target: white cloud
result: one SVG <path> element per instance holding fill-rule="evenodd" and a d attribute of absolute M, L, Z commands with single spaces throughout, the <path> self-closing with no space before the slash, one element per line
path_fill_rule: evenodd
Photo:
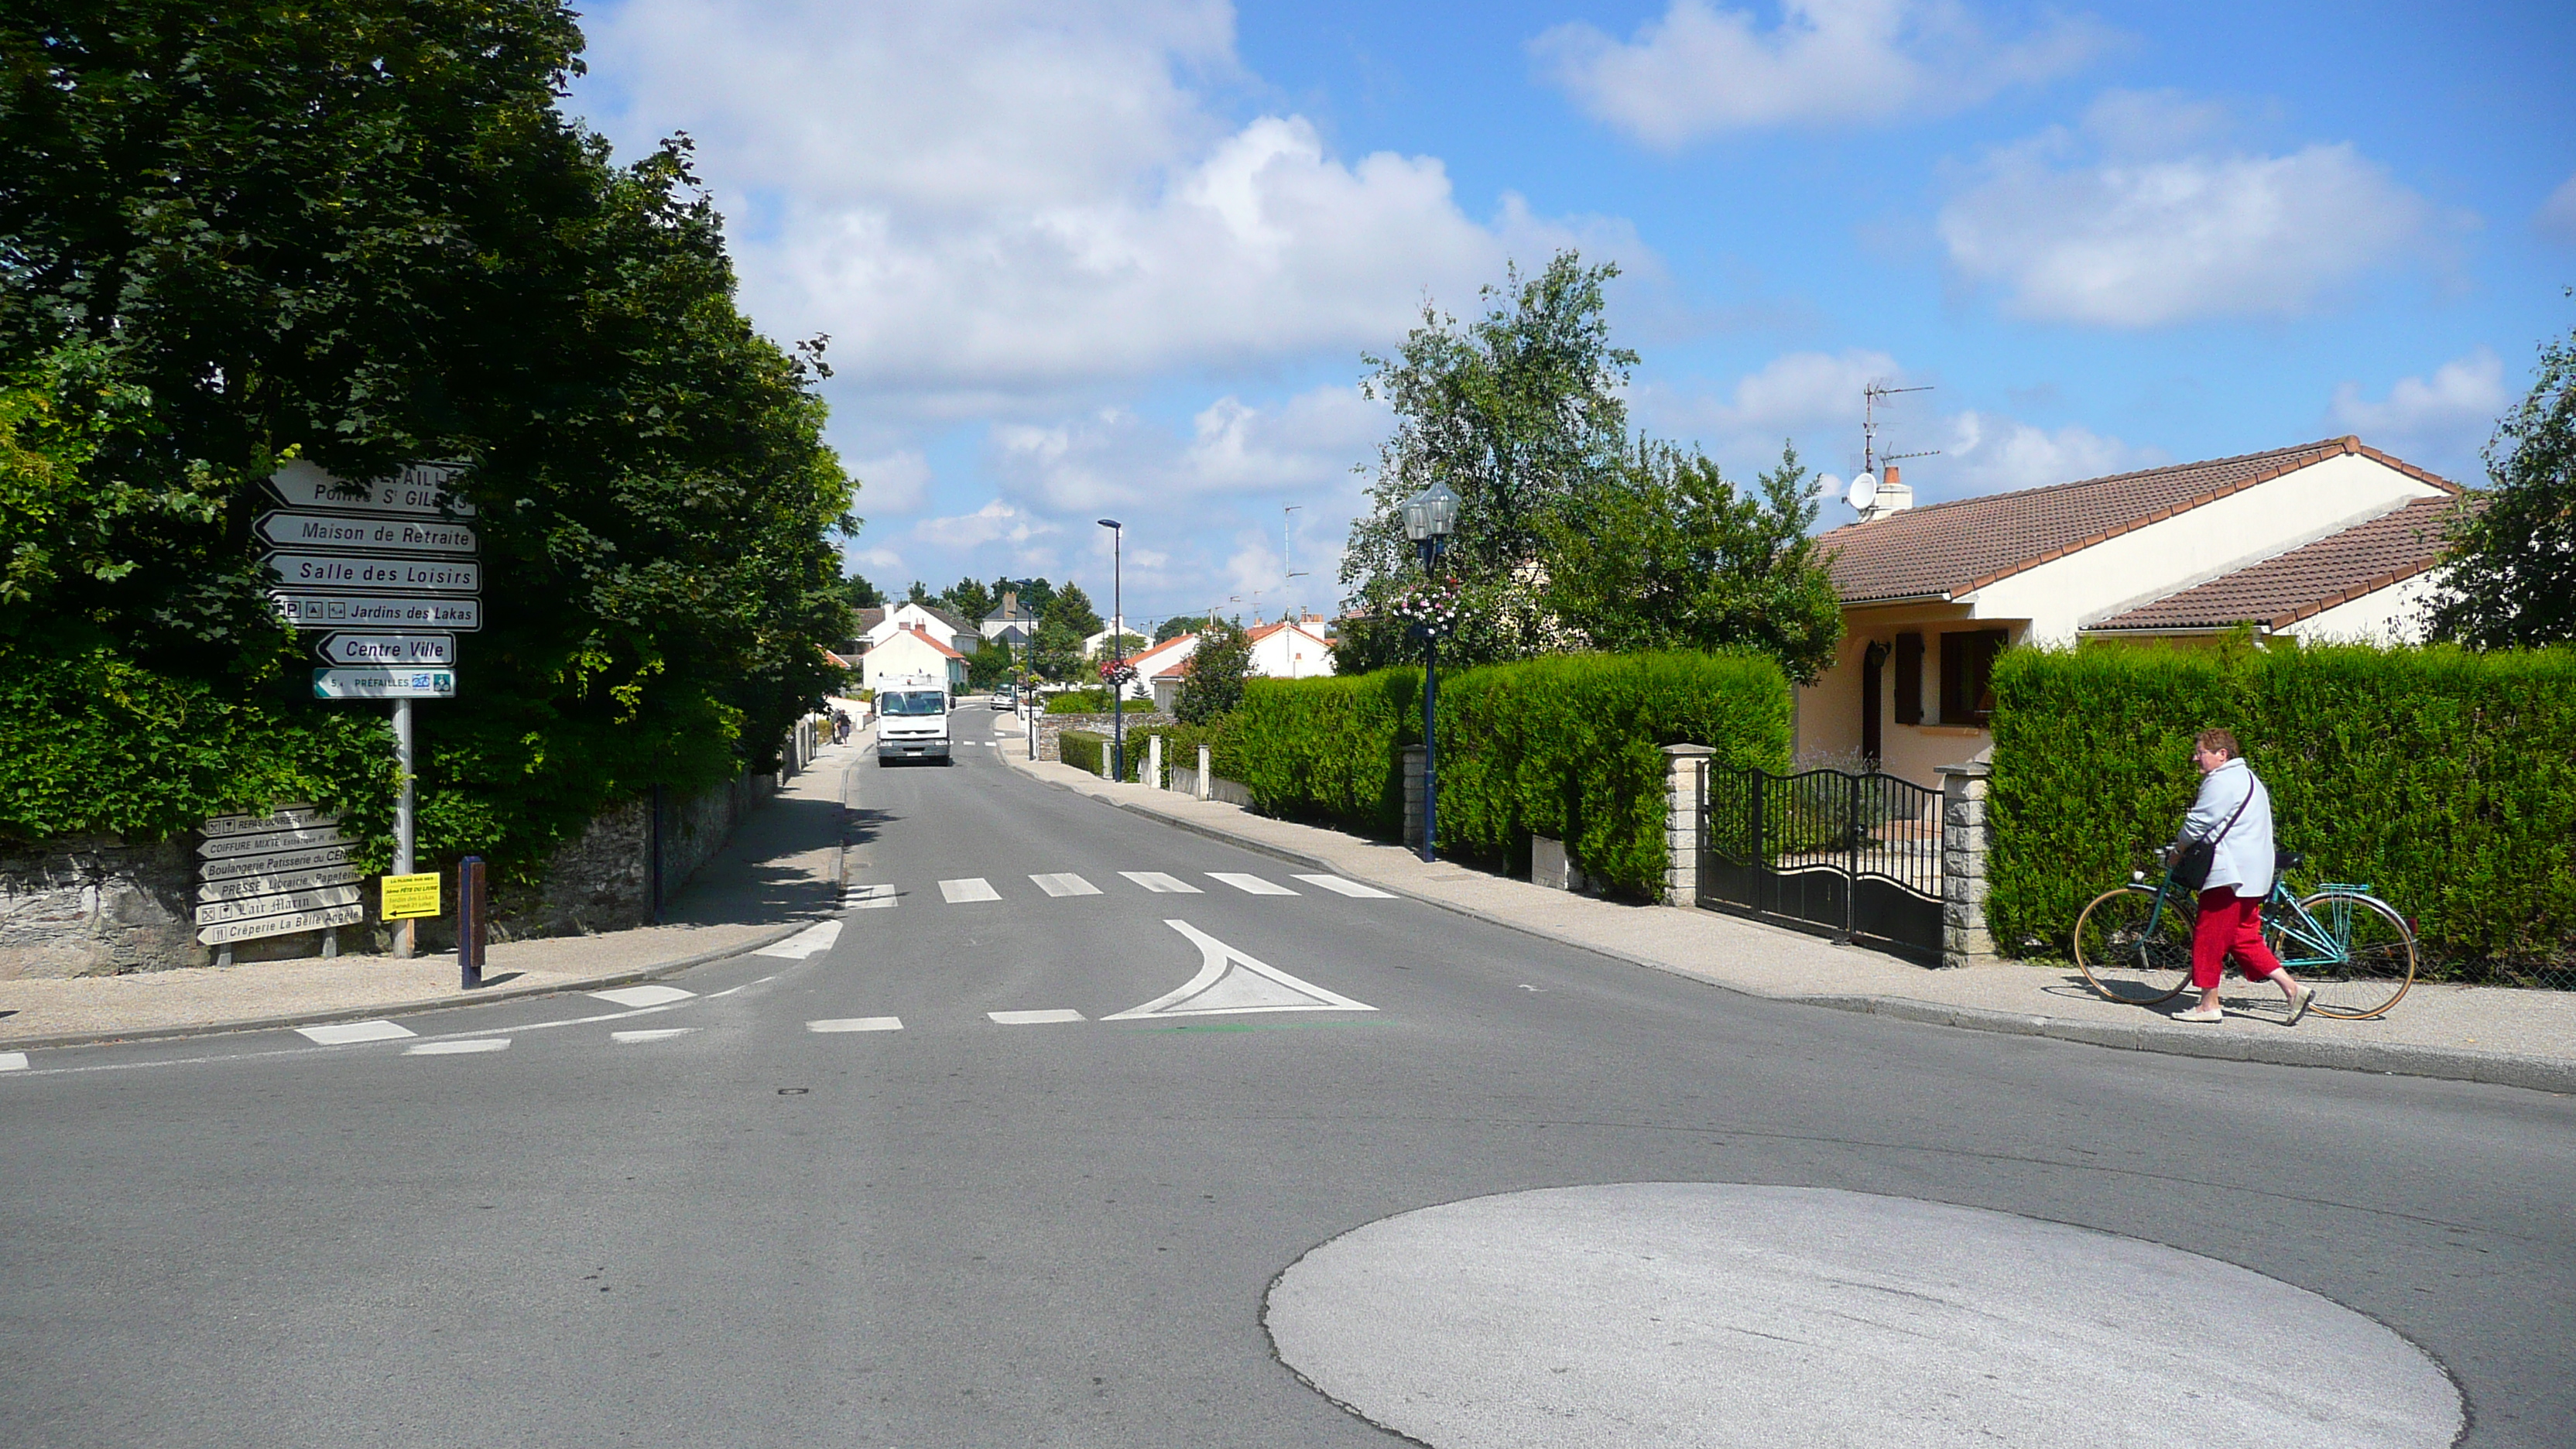
<path fill-rule="evenodd" d="M 2394 384 L 2385 400 L 2368 402 L 2357 384 L 2347 381 L 2337 387 L 2331 409 L 2333 422 L 2361 437 L 2364 442 L 2432 466 L 2458 468 L 2489 435 L 2509 402 L 2501 361 L 2491 350 L 2481 347 L 2436 369 L 2431 378 L 2405 377 Z"/>
<path fill-rule="evenodd" d="M 1248 405 L 1232 394 L 1219 398 L 1197 414 L 1186 437 L 1124 409 L 1103 410 L 1083 420 L 1046 426 L 1007 424 L 994 428 L 998 470 L 1013 486 L 1049 510 L 1078 512 L 1145 502 L 1166 506 L 1208 496 L 1268 493 L 1296 497 L 1334 484 L 1385 435 L 1391 423 L 1386 409 L 1347 385 L 1313 389 L 1268 409 Z"/>
<path fill-rule="evenodd" d="M 924 519 L 913 526 L 912 537 L 943 548 L 966 550 L 997 542 L 1021 546 L 1040 536 L 1062 532 L 1060 526 L 1001 499 L 993 499 L 971 514 Z"/>
<path fill-rule="evenodd" d="M 2196 140 L 2210 130 L 2210 112 L 2167 97 L 2115 94 L 2096 106 L 2087 124 L 2090 146 L 2061 129 L 1997 152 L 1941 211 L 1937 229 L 1960 276 L 2003 288 L 2008 309 L 2026 317 L 2118 327 L 2149 327 L 2207 317 L 2290 316 L 2310 311 L 2367 274 L 2439 255 L 2441 235 L 2454 223 L 2348 144 L 2314 145 L 2284 156 L 2225 153 L 2157 154 L 2157 139 Z"/>
<path fill-rule="evenodd" d="M 2576 175 L 2572 175 L 2551 193 L 2534 217 L 2534 225 L 2543 235 L 2562 242 L 2576 243 Z"/>
<path fill-rule="evenodd" d="M 910 7 L 635 0 L 600 25 L 594 60 L 632 98 L 616 125 L 630 143 L 677 127 L 690 130 L 731 218 L 746 305 L 772 332 L 830 332 L 840 395 L 866 395 L 871 407 L 947 417 L 1060 407 L 1064 398 L 1175 368 L 1235 368 L 1383 343 L 1402 335 L 1426 292 L 1463 298 L 1513 256 L 1535 262 L 1565 243 L 1608 254 L 1639 251 L 1624 225 L 1535 219 L 1512 197 L 1482 221 L 1461 208 L 1439 158 L 1378 153 L 1350 161 L 1329 154 L 1312 124 L 1292 114 L 1228 121 L 1191 84 L 1235 74 L 1230 10 L 1221 3 L 1094 4 L 999 0 Z"/>
<path fill-rule="evenodd" d="M 893 576 L 907 574 L 910 570 L 903 557 L 892 549 L 881 546 L 873 546 L 845 551 L 845 560 L 859 572 Z"/>
<path fill-rule="evenodd" d="M 1938 497 L 1959 497 L 2045 486 L 2155 466 L 2170 460 L 2158 450 L 2137 447 L 2071 423 L 2051 432 L 2025 422 L 1969 410 L 1945 419 L 1949 438 L 1939 458 L 1918 472 L 1939 477 Z"/>
<path fill-rule="evenodd" d="M 863 516 L 899 515 L 916 511 L 925 501 L 933 473 L 924 455 L 917 450 L 899 450 L 881 457 L 856 461 L 850 469 L 861 482 L 856 507 Z"/>
<path fill-rule="evenodd" d="M 1544 73 L 1587 113 L 1649 145 L 1667 148 L 1728 131 L 1789 125 L 1854 125 L 1965 109 L 2008 87 L 2043 82 L 2079 69 L 2112 42 L 2112 32 L 2089 18 L 2053 15 L 2036 31 L 2017 40 L 1997 41 L 1954 0 L 1783 0 L 1780 24 L 1765 32 L 1749 11 L 1712 9 L 1704 0 L 1673 0 L 1661 19 L 1647 22 L 1624 44 L 1582 21 L 1554 27 L 1529 44 Z"/>

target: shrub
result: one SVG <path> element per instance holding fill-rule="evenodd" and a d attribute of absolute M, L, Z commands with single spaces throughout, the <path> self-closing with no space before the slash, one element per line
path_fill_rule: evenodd
<path fill-rule="evenodd" d="M 2462 979 L 2513 976 L 2576 949 L 2576 649 L 2476 654 L 2448 647 L 2382 649 L 2356 645 L 2190 652 L 2122 647 L 2009 651 L 1997 664 L 1989 920 L 2003 950 L 2059 951 L 2084 902 L 2141 863 L 2138 847 L 2171 838 L 2198 785 L 2189 743 L 2200 728 L 2231 728 L 2273 795 L 2279 845 L 2306 854 L 2305 878 L 2367 882 L 2416 922 L 2429 974 Z"/>
<path fill-rule="evenodd" d="M 1109 737 L 1095 732 L 1078 730 L 1065 730 L 1058 737 L 1059 758 L 1063 763 L 1096 775 L 1103 774 Z"/>
<path fill-rule="evenodd" d="M 1198 745 L 1211 744 L 1213 756 L 1225 728 L 1222 722 L 1214 726 L 1195 726 L 1163 721 L 1129 728 L 1126 739 L 1126 781 L 1142 784 L 1144 768 L 1150 757 L 1149 738 L 1163 738 L 1163 760 L 1167 781 L 1171 771 L 1178 769 L 1195 769 Z M 1224 775 L 1223 769 L 1215 769 L 1215 774 Z"/>

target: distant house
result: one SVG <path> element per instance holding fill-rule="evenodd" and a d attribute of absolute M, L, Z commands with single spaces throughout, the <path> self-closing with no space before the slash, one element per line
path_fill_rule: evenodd
<path fill-rule="evenodd" d="M 1085 638 L 1083 642 L 1083 653 L 1086 658 L 1099 658 L 1109 656 L 1112 638 L 1122 630 L 1114 622 L 1111 626 Z M 1141 641 L 1145 637 L 1132 630 L 1125 630 L 1129 637 Z M 1136 652 L 1140 652 L 1144 646 L 1140 643 Z"/>
<path fill-rule="evenodd" d="M 1138 677 L 1124 692 L 1134 698 L 1152 697 L 1157 708 L 1167 713 L 1174 709 L 1180 684 L 1186 676 L 1188 662 L 1194 654 L 1200 636 L 1189 632 L 1158 643 L 1129 659 Z"/>
<path fill-rule="evenodd" d="M 857 653 L 864 654 L 904 630 L 915 630 L 926 634 L 959 653 L 974 653 L 985 638 L 979 631 L 938 606 L 908 602 L 888 607 L 869 608 L 855 611 L 859 634 L 854 642 Z"/>
<path fill-rule="evenodd" d="M 1256 627 L 1248 633 L 1252 650 L 1252 674 L 1263 677 L 1294 679 L 1333 675 L 1335 671 L 1330 642 L 1319 631 L 1325 620 L 1311 613 L 1297 620 L 1284 620 Z"/>
<path fill-rule="evenodd" d="M 862 686 L 872 690 L 886 687 L 884 681 L 943 680 L 951 695 L 965 687 L 967 667 L 965 655 L 924 630 L 906 627 L 899 629 L 861 655 Z"/>
<path fill-rule="evenodd" d="M 996 610 L 979 622 L 978 632 L 983 642 L 1000 644 L 1007 648 L 1024 647 L 1034 640 L 1040 621 L 1039 616 L 1022 605 L 1016 592 L 1006 589 Z"/>
<path fill-rule="evenodd" d="M 2203 641 L 2238 627 L 2305 638 L 2414 639 L 2447 519 L 2465 496 L 2458 485 L 2348 438 L 1914 508 L 1885 506 L 1821 537 L 1843 607 L 1846 635 L 1831 669 L 1797 694 L 1797 751 L 1802 764 L 1876 762 L 1889 773 L 1932 786 L 1938 765 L 1964 762 L 1986 748 L 1992 661 L 2010 643 L 2068 644 L 2080 638 Z"/>

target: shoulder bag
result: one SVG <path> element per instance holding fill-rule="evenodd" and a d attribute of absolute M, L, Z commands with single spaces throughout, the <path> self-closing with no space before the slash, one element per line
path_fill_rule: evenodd
<path fill-rule="evenodd" d="M 2246 795 L 2234 812 L 2212 833 L 2186 845 L 2176 856 L 2170 870 L 2170 877 L 2175 883 L 2195 892 L 2200 890 L 2214 866 L 2217 843 L 2228 833 L 2249 804 L 2256 785 L 2250 775 Z"/>

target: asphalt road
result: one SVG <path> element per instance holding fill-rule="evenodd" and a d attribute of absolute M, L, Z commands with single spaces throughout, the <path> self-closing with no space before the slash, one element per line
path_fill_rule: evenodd
<path fill-rule="evenodd" d="M 2434 1355 L 2466 1396 L 2476 1446 L 2576 1443 L 2576 1103 L 2503 1088 L 2124 1053 L 1762 1002 L 1522 936 L 1403 899 L 1341 896 L 1282 864 L 1034 783 L 975 745 L 952 767 L 854 770 L 854 881 L 887 887 L 894 906 L 852 910 L 819 955 L 739 958 L 673 979 L 689 997 L 641 1005 L 570 996 L 403 1018 L 404 1038 L 325 1046 L 286 1031 L 55 1053 L 0 1082 L 0 1445 L 1383 1445 L 1401 1441 L 1332 1404 L 1278 1362 L 1260 1317 L 1272 1281 L 1311 1248 L 1398 1213 L 1526 1188 L 1669 1181 L 1825 1188 L 1994 1210 L 2162 1243 L 2256 1270 L 2370 1316 Z M 1284 1006 L 1336 997 L 1373 1008 L 1125 1017 L 1212 973 L 1221 999 Z M 2211 1374 L 2300 1345 L 2235 1340 L 2205 1345 Z M 1196 893 L 1152 893 L 1123 873 L 1163 873 Z M 1074 876 L 1098 894 L 1047 894 L 1037 876 Z M 1250 894 L 1210 873 L 1240 874 L 1296 894 Z M 993 1013 L 1079 1013 L 1080 1019 L 1004 1025 Z"/>

